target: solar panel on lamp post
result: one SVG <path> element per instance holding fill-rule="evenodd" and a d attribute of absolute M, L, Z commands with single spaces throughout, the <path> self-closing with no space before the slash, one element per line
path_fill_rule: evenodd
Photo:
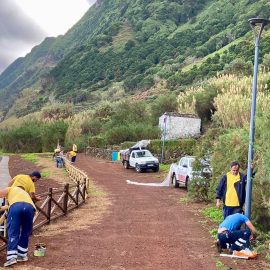
<path fill-rule="evenodd" d="M 253 30 L 255 40 L 255 44 L 254 67 L 253 75 L 252 90 L 252 96 L 250 116 L 250 124 L 249 137 L 248 160 L 247 177 L 246 196 L 245 203 L 246 201 L 245 211 L 245 215 L 250 219 L 251 212 L 251 208 L 252 186 L 253 166 L 254 144 L 255 121 L 256 104 L 257 88 L 258 67 L 259 51 L 260 37 L 261 39 L 262 32 L 265 26 L 270 23 L 269 19 L 257 18 L 252 18 L 248 20 Z"/>

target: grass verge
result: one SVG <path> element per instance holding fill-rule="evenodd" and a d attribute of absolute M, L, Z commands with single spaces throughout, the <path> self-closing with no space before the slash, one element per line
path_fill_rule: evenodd
<path fill-rule="evenodd" d="M 38 157 L 36 153 L 29 153 L 25 154 L 22 154 L 21 156 L 23 160 L 30 161 L 35 164 L 37 163 L 38 159 Z"/>

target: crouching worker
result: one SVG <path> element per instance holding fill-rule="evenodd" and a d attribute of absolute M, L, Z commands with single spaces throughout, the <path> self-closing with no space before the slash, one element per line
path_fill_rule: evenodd
<path fill-rule="evenodd" d="M 27 254 L 28 248 L 29 237 L 31 233 L 32 229 L 34 214 L 36 209 L 34 204 L 29 194 L 20 187 L 14 187 L 10 187 L 0 190 L 0 197 L 4 197 L 7 199 L 9 206 L 9 210 L 7 216 L 7 233 L 8 237 L 7 248 L 7 260 L 4 264 L 5 267 L 15 264 L 18 262 L 24 262 L 28 260 Z"/>
<path fill-rule="evenodd" d="M 55 149 L 53 157 L 55 159 L 56 163 L 56 167 L 58 168 L 62 168 L 64 163 L 63 156 L 63 152 L 59 149 Z"/>
<path fill-rule="evenodd" d="M 35 190 L 35 182 L 37 182 L 40 178 L 41 180 L 41 176 L 40 172 L 36 171 L 35 171 L 28 175 L 26 175 L 20 174 L 16 176 L 9 182 L 8 186 L 11 187 L 17 186 L 23 187 L 24 190 L 29 193 L 31 197 L 34 202 L 41 200 L 41 197 L 36 195 Z"/>
<path fill-rule="evenodd" d="M 257 256 L 257 253 L 250 250 L 250 240 L 255 239 L 256 235 L 256 229 L 250 221 L 245 215 L 239 213 L 235 213 L 237 214 L 230 215 L 219 225 L 218 232 L 218 238 L 217 247 L 219 252 L 221 253 L 223 249 L 228 249 L 233 255 L 241 257 L 254 258 Z M 241 229 L 241 225 L 245 224 L 248 227 L 244 229 Z"/>

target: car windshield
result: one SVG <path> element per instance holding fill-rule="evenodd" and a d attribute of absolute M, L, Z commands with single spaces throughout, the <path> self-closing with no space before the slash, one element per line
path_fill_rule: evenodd
<path fill-rule="evenodd" d="M 137 152 L 135 154 L 136 159 L 137 158 L 148 157 L 152 157 L 152 155 L 148 150 L 145 150 Z"/>

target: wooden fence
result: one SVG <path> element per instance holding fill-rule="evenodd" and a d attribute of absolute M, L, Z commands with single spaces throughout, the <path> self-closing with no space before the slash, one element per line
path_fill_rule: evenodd
<path fill-rule="evenodd" d="M 86 186 L 88 190 L 89 184 L 89 179 L 86 173 L 86 172 L 83 171 L 75 166 L 73 166 L 75 165 L 68 160 L 69 159 L 64 158 L 65 168 L 68 173 L 69 177 L 72 181 L 76 183 L 78 182 L 82 183 L 82 182 L 86 181 Z"/>
<path fill-rule="evenodd" d="M 33 222 L 33 231 L 41 227 L 46 224 L 50 224 L 51 221 L 63 216 L 67 215 L 68 212 L 78 207 L 85 202 L 87 197 L 89 184 L 89 179 L 86 173 L 74 166 L 69 160 L 65 159 L 65 168 L 69 175 L 69 177 L 75 184 L 65 184 L 63 189 L 49 188 L 48 192 L 40 194 L 37 194 L 43 199 L 36 203 L 37 210 Z M 0 250 L 5 250 L 7 241 L 6 232 L 4 229 L 4 232 L 0 233 L 0 242 L 2 239 L 2 245 L 0 245 Z"/>

